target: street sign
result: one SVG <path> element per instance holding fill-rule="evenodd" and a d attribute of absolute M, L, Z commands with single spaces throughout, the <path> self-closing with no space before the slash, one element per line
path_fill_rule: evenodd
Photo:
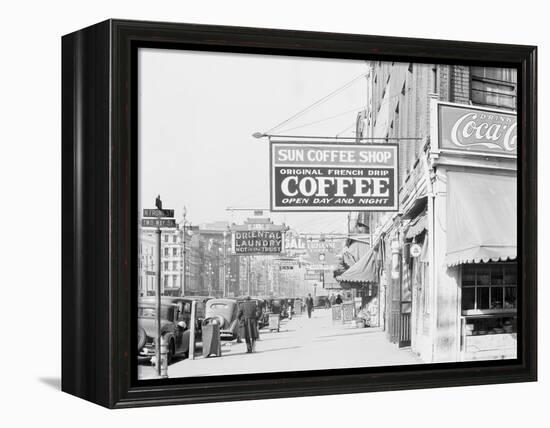
<path fill-rule="evenodd" d="M 174 219 L 152 218 L 154 219 L 142 219 L 141 222 L 142 227 L 149 227 L 170 228 L 175 228 L 176 224 L 175 219 Z"/>
<path fill-rule="evenodd" d="M 319 273 L 314 273 L 308 272 L 304 274 L 304 278 L 305 280 L 316 281 L 321 281 L 321 274 Z"/>
<path fill-rule="evenodd" d="M 172 209 L 143 209 L 143 217 L 153 217 L 157 218 L 168 217 L 174 217 L 174 210 Z"/>
<path fill-rule="evenodd" d="M 292 265 L 280 265 L 279 268 L 279 270 L 293 270 L 294 268 L 294 266 Z"/>
<path fill-rule="evenodd" d="M 382 144 L 323 143 L 305 142 L 272 142 L 270 147 L 271 201 L 271 211 L 398 211 L 398 145 L 386 143 Z"/>

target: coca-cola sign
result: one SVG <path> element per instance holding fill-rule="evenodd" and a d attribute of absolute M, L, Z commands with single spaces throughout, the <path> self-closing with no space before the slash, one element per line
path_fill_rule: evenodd
<path fill-rule="evenodd" d="M 467 106 L 443 104 L 439 104 L 438 118 L 439 122 L 439 148 L 444 149 L 449 149 L 475 152 L 494 153 L 513 155 L 517 155 L 517 119 L 515 114 L 511 113 L 473 108 Z"/>

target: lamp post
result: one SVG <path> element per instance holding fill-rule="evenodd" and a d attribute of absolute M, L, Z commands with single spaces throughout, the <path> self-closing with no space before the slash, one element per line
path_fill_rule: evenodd
<path fill-rule="evenodd" d="M 326 257 L 324 253 L 320 253 L 319 256 L 319 261 L 322 263 L 323 269 L 321 273 L 322 288 L 325 289 L 325 273 L 324 269 L 325 261 Z"/>
<path fill-rule="evenodd" d="M 226 271 L 227 273 L 226 264 L 226 245 L 227 231 L 223 231 L 223 244 L 222 253 L 223 257 L 222 266 L 222 289 L 223 297 L 225 298 L 227 294 L 226 287 Z"/>
<path fill-rule="evenodd" d="M 183 215 L 181 231 L 181 236 L 182 248 L 181 252 L 182 262 L 180 268 L 180 293 L 182 297 L 185 295 L 186 279 L 186 224 L 187 222 L 186 217 L 187 211 L 184 205 L 183 211 Z"/>

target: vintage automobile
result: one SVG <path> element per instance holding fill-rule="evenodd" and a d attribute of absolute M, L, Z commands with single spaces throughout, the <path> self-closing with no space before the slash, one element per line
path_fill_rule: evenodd
<path fill-rule="evenodd" d="M 205 315 L 205 302 L 209 300 L 209 297 L 197 296 L 185 296 L 181 297 L 165 296 L 161 296 L 161 303 L 174 304 L 178 305 L 179 314 L 178 315 L 178 321 L 185 321 L 185 322 L 189 329 L 191 325 L 191 318 L 192 302 L 196 301 L 195 328 L 195 334 L 196 340 L 200 341 L 202 336 L 202 325 Z M 155 303 L 156 301 L 155 297 L 146 297 L 139 300 L 142 302 L 146 302 Z"/>
<path fill-rule="evenodd" d="M 328 296 L 315 296 L 314 299 L 314 307 L 317 308 L 322 308 L 326 306 L 326 303 L 328 299 Z"/>
<path fill-rule="evenodd" d="M 234 299 L 220 298 L 215 298 L 207 301 L 205 305 L 205 318 L 203 322 L 203 326 L 215 322 L 220 325 L 220 336 L 222 340 L 233 340 L 237 338 L 238 332 L 238 322 L 237 318 L 238 312 L 238 301 Z"/>
<path fill-rule="evenodd" d="M 186 323 L 182 318 L 177 304 L 161 302 L 161 334 L 168 345 L 168 364 L 172 361 L 175 356 L 188 356 L 189 348 L 190 331 Z M 138 300 L 138 356 L 140 360 L 150 360 L 155 354 L 155 339 L 157 335 L 156 318 L 156 303 L 148 299 Z"/>
<path fill-rule="evenodd" d="M 270 307 L 270 313 L 275 314 L 279 314 L 281 318 L 287 318 L 288 316 L 287 308 L 288 304 L 286 298 L 273 298 L 275 299 L 271 299 L 269 307 Z"/>

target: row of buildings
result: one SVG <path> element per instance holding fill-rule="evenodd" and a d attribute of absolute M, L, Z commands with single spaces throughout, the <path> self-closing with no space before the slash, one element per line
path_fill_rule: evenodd
<path fill-rule="evenodd" d="M 235 297 L 244 295 L 261 296 L 292 297 L 302 296 L 310 293 L 326 294 L 328 289 L 337 285 L 328 270 L 326 277 L 316 270 L 316 280 L 309 276 L 313 263 L 319 269 L 321 264 L 333 265 L 335 255 L 339 250 L 338 242 L 312 242 L 297 232 L 289 231 L 284 235 L 287 242 L 285 252 L 281 254 L 265 255 L 236 254 L 233 249 L 232 232 L 235 228 L 281 227 L 273 224 L 267 217 L 258 217 L 247 220 L 244 225 L 238 226 L 224 222 L 202 224 L 198 227 L 181 222 L 175 230 L 163 229 L 161 235 L 161 264 L 160 268 L 161 280 L 161 295 L 189 296 Z M 140 231 L 138 283 L 138 295 L 141 297 L 154 295 L 156 291 L 157 271 L 157 237 L 154 230 L 144 228 Z"/>
<path fill-rule="evenodd" d="M 218 297 L 239 294 L 239 280 L 241 273 L 238 257 L 230 254 L 231 244 L 229 233 L 229 224 L 225 222 L 212 223 L 203 225 L 199 228 L 183 222 L 175 229 L 163 229 L 161 236 L 161 264 L 160 268 L 161 278 L 161 295 L 195 295 L 214 296 Z M 138 254 L 139 265 L 138 284 L 139 296 L 155 295 L 157 272 L 157 238 L 155 232 L 149 229 L 141 229 L 140 234 L 140 240 Z"/>
<path fill-rule="evenodd" d="M 364 212 L 355 214 L 356 223 L 366 225 L 373 242 L 359 260 L 336 274 L 343 288 L 355 288 L 365 299 L 365 306 L 375 312 L 377 324 L 385 329 L 388 340 L 401 347 L 408 346 L 426 362 L 451 362 L 478 359 L 515 358 L 517 354 L 518 290 L 517 265 L 517 165 L 516 70 L 467 66 L 370 62 L 367 83 L 368 108 L 358 114 L 356 131 L 359 143 L 397 143 L 399 152 L 399 212 Z"/>

